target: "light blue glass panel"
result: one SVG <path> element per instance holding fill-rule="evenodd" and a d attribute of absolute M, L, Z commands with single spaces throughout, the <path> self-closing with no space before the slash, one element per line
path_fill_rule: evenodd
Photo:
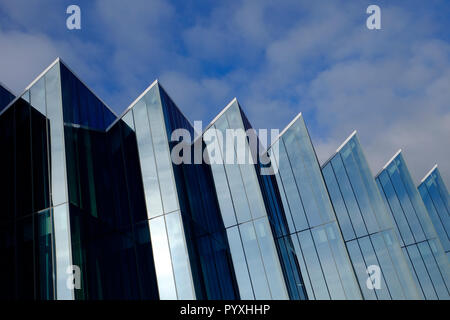
<path fill-rule="evenodd" d="M 341 157 L 338 153 L 331 161 L 335 174 L 337 180 L 348 212 L 354 229 L 357 237 L 360 237 L 368 234 L 363 220 L 351 185 L 345 168 L 341 159 Z"/>
<path fill-rule="evenodd" d="M 324 177 L 335 211 L 344 239 L 348 241 L 356 237 L 349 217 L 348 212 L 342 197 L 333 169 L 331 162 L 329 162 L 323 169 L 323 173 Z"/>
<path fill-rule="evenodd" d="M 67 193 L 65 153 L 64 140 L 64 133 L 63 116 L 61 94 L 59 64 L 55 64 L 45 75 L 46 89 L 47 113 L 47 117 L 50 121 L 50 137 L 51 167 L 52 205 L 55 206 L 64 203 L 68 201 Z"/>
<path fill-rule="evenodd" d="M 414 209 L 398 170 L 394 163 L 391 163 L 387 169 L 396 193 L 400 201 L 403 212 L 404 213 L 416 242 L 425 240 L 425 235 L 417 217 L 416 213 Z"/>
<path fill-rule="evenodd" d="M 165 226 L 164 215 L 150 220 L 149 220 L 152 248 L 154 258 L 156 275 L 158 284 L 159 294 L 161 300 L 172 300 L 177 299 L 177 293 L 173 271 L 171 256 L 167 235 L 166 224 Z"/>
<path fill-rule="evenodd" d="M 419 288 L 416 283 L 413 277 L 413 270 L 408 264 L 409 260 L 408 256 L 403 253 L 398 243 L 397 239 L 395 239 L 396 235 L 392 230 L 387 230 L 381 233 L 386 247 L 388 250 L 392 263 L 396 270 L 399 281 L 403 289 L 403 292 L 407 300 L 408 299 L 420 299 Z"/>
<path fill-rule="evenodd" d="M 402 245 L 408 245 L 414 243 L 414 239 L 412 234 L 407 220 L 404 214 L 400 203 L 391 182 L 389 176 L 385 170 L 378 176 L 377 180 L 380 184 L 380 190 L 382 194 L 385 198 L 387 202 L 386 206 L 390 209 L 394 219 L 399 239 Z"/>
<path fill-rule="evenodd" d="M 272 232 L 267 218 L 262 218 L 254 221 L 254 224 L 263 261 L 271 293 L 273 299 L 279 300 L 284 299 L 289 299 L 288 293 L 286 288 L 282 270 L 278 258 L 277 250 L 274 242 Z"/>
<path fill-rule="evenodd" d="M 383 269 L 379 262 L 377 258 L 373 247 L 371 241 L 368 237 L 364 237 L 357 240 L 359 244 L 367 267 L 374 265 L 380 267 L 381 271 L 381 284 L 380 289 L 374 289 L 378 299 L 381 300 L 387 300 L 391 299 L 388 288 L 385 281 L 385 274 L 389 271 Z"/>
<path fill-rule="evenodd" d="M 353 240 L 346 243 L 349 254 L 351 260 L 362 292 L 365 300 L 378 300 L 374 290 L 368 289 L 366 282 L 368 278 L 367 267 L 358 244 L 357 240 Z"/>
<path fill-rule="evenodd" d="M 372 243 L 378 260 L 380 264 L 380 268 L 383 270 L 383 274 L 389 289 L 392 299 L 397 300 L 404 299 L 406 298 L 404 294 L 403 289 L 398 278 L 397 273 L 395 267 L 392 262 L 389 252 L 384 241 L 382 232 L 371 235 Z"/>
<path fill-rule="evenodd" d="M 441 197 L 446 207 L 448 213 L 450 214 L 450 195 L 444 182 L 440 174 L 438 169 L 436 169 L 431 175 L 434 179 L 435 180 L 437 185 L 438 185 L 438 189 Z"/>
<path fill-rule="evenodd" d="M 432 279 L 434 288 L 439 299 L 446 299 L 446 300 L 450 299 L 449 292 L 444 282 L 441 271 L 436 263 L 435 259 L 429 245 L 428 240 L 417 245 L 429 274 L 431 279 Z M 441 270 L 445 272 L 447 266 L 443 266 L 445 267 Z"/>
<path fill-rule="evenodd" d="M 47 114 L 46 109 L 46 96 L 45 81 L 46 81 L 45 77 L 46 76 L 42 77 L 31 87 L 29 91 L 30 95 L 30 104 L 41 113 L 45 116 Z"/>
<path fill-rule="evenodd" d="M 239 227 L 242 238 L 243 245 L 254 290 L 255 298 L 258 299 L 270 299 L 272 298 L 267 279 L 263 263 L 261 256 L 261 252 L 258 243 L 256 233 L 254 227 L 253 222 L 248 222 L 240 225 Z"/>
<path fill-rule="evenodd" d="M 295 229 L 291 229 L 291 232 L 300 231 L 309 228 L 303 208 L 303 206 L 292 171 L 291 165 L 287 156 L 286 150 L 282 141 L 280 141 L 279 144 L 279 163 L 278 161 L 279 172 L 289 207 L 295 227 Z"/>
<path fill-rule="evenodd" d="M 55 234 L 55 245 L 56 275 L 56 296 L 57 300 L 74 300 L 74 291 L 66 286 L 71 273 L 67 273 L 68 270 L 72 271 L 71 237 L 69 223 L 69 210 L 67 204 L 64 204 L 53 208 L 53 219 Z"/>
<path fill-rule="evenodd" d="M 437 239 L 429 239 L 428 242 L 432 252 L 443 278 L 448 291 L 450 287 L 450 267 L 449 265 L 450 261 L 445 253 L 439 240 Z"/>
<path fill-rule="evenodd" d="M 151 133 L 148 121 L 147 110 L 145 103 L 142 100 L 137 102 L 133 109 L 133 113 L 136 132 L 137 142 L 139 150 L 139 155 L 143 179 L 147 209 L 149 218 L 158 216 L 164 213 L 163 212 L 162 203 L 155 160 Z"/>
<path fill-rule="evenodd" d="M 234 211 L 232 199 L 228 185 L 228 183 L 223 164 L 217 163 L 212 163 L 210 166 L 213 174 L 215 187 L 217 194 L 219 204 L 222 217 L 225 227 L 228 227 L 237 224 L 236 217 Z M 218 141 L 214 125 L 209 130 L 209 134 L 213 135 L 213 141 L 206 144 L 206 149 L 210 158 L 217 156 L 212 154 L 215 152 L 221 152 L 216 148 L 221 148 L 221 144 Z M 220 153 L 219 157 L 223 160 L 222 156 Z"/>
<path fill-rule="evenodd" d="M 329 300 L 330 296 L 328 290 L 319 259 L 309 230 L 306 230 L 297 234 L 301 248 L 305 261 L 311 281 L 311 284 L 315 294 L 315 298 L 318 300 Z"/>
<path fill-rule="evenodd" d="M 426 299 L 429 300 L 438 299 L 434 288 L 432 284 L 432 281 L 425 266 L 424 262 L 420 253 L 416 245 L 411 245 L 406 247 L 409 256 L 414 269 L 416 275 L 419 280 L 420 285 L 423 293 Z"/>
<path fill-rule="evenodd" d="M 361 166 L 356 162 L 353 156 L 353 150 L 351 150 L 355 148 L 355 143 L 352 139 L 349 143 L 344 146 L 340 153 L 342 157 L 344 165 L 355 195 L 357 200 L 358 206 L 363 217 L 366 227 L 371 234 L 380 230 L 378 223 L 375 217 L 374 213 L 367 189 L 361 176 L 368 175 L 371 177 L 371 173 L 365 172 Z"/>
<path fill-rule="evenodd" d="M 325 228 L 331 252 L 338 270 L 341 283 L 345 292 L 346 299 L 353 300 L 358 300 L 362 299 L 361 291 L 360 291 L 357 280 L 354 273 L 350 260 L 337 224 L 335 221 L 326 225 Z"/>
<path fill-rule="evenodd" d="M 232 259 L 240 294 L 241 299 L 246 300 L 251 300 L 255 299 L 253 292 L 252 284 L 250 279 L 249 272 L 244 252 L 240 234 L 237 226 L 226 229 L 227 233 L 230 249 Z"/>
<path fill-rule="evenodd" d="M 253 220 L 267 215 L 264 204 L 260 188 L 255 171 L 255 166 L 252 164 L 242 164 L 239 165 L 241 172 L 245 189 L 246 190 L 247 200 L 249 203 L 250 210 L 252 214 Z"/>
<path fill-rule="evenodd" d="M 435 202 L 431 199 L 429 191 L 432 188 L 426 188 L 425 184 L 421 184 L 418 189 L 426 207 L 430 217 L 445 251 L 450 251 L 450 240 L 447 233 L 446 229 L 450 230 L 450 217 L 445 210 L 441 215 L 436 210 Z"/>
<path fill-rule="evenodd" d="M 406 259 L 403 260 L 405 260 L 413 278 L 414 283 L 417 289 L 418 298 L 415 298 L 421 300 L 425 299 L 425 296 L 423 294 L 419 280 L 416 274 L 416 272 L 412 264 L 408 254 L 406 246 L 401 248 L 403 254 Z"/>
<path fill-rule="evenodd" d="M 430 218 L 421 199 L 417 189 L 414 184 L 411 176 L 401 153 L 399 156 L 394 160 L 400 173 L 402 181 L 404 182 L 405 187 L 420 223 L 423 231 L 428 239 L 438 237 L 433 226 Z"/>
<path fill-rule="evenodd" d="M 166 133 L 160 98 L 157 86 L 153 86 L 144 97 L 147 107 L 148 115 L 151 131 L 158 175 L 164 212 L 168 213 L 179 209 L 178 201 L 172 169 L 172 163 L 170 155 L 168 140 Z"/>
<path fill-rule="evenodd" d="M 328 237 L 326 227 L 320 226 L 311 230 L 317 252 L 320 262 L 326 281 L 329 292 L 331 299 L 337 299 L 341 300 L 346 298 L 337 267 L 332 254 L 331 248 L 328 242 Z M 335 234 L 330 234 L 333 236 Z"/>
<path fill-rule="evenodd" d="M 297 233 L 295 233 L 291 235 L 292 243 L 293 243 L 296 254 L 297 259 L 302 274 L 302 278 L 307 292 L 308 298 L 310 300 L 315 300 L 315 296 L 314 292 L 312 288 L 310 279 L 309 272 L 304 259 L 303 253 L 299 244 L 299 241 Z"/>
<path fill-rule="evenodd" d="M 131 129 L 135 130 L 134 122 L 133 118 L 132 111 L 128 111 L 122 118 L 122 119 Z"/>
<path fill-rule="evenodd" d="M 357 136 L 354 136 L 351 144 L 353 152 L 353 156 L 357 164 L 361 171 L 361 177 L 365 186 L 365 188 L 380 230 L 384 230 L 392 227 L 394 223 L 386 208 L 382 202 L 379 191 L 376 185 L 367 161 L 365 157 L 359 142 Z"/>
<path fill-rule="evenodd" d="M 176 285 L 178 295 L 178 299 L 184 300 L 187 299 L 195 299 L 195 294 L 191 275 L 189 258 L 185 241 L 185 237 L 182 224 L 180 211 L 165 215 L 166 222 L 172 262 Z"/>

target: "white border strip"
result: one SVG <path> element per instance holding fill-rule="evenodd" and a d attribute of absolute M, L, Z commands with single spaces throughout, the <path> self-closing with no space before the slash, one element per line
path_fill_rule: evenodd
<path fill-rule="evenodd" d="M 438 165 L 436 164 L 435 164 L 424 177 L 424 179 L 423 177 L 420 183 L 423 183 L 436 168 L 437 170 Z"/>

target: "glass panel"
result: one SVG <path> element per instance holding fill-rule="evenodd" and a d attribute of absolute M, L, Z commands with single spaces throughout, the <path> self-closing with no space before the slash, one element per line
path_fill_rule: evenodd
<path fill-rule="evenodd" d="M 69 210 L 67 204 L 56 206 L 53 210 L 55 235 L 55 249 L 56 271 L 56 295 L 58 300 L 74 300 L 74 294 L 73 289 L 68 288 L 67 285 L 68 276 L 67 271 L 72 265 L 70 234 L 69 221 Z"/>
<path fill-rule="evenodd" d="M 158 285 L 160 300 L 170 300 L 177 299 L 177 294 L 172 267 L 171 255 L 169 247 L 164 219 L 164 216 L 160 216 L 149 221 L 151 239 Z"/>
<path fill-rule="evenodd" d="M 261 259 L 261 254 L 260 250 L 256 236 L 255 230 L 252 222 L 239 225 L 240 233 L 241 231 L 243 245 L 249 268 L 255 295 L 255 299 L 271 299 L 271 293 L 268 285 L 265 271 L 263 263 Z"/>
<path fill-rule="evenodd" d="M 255 299 L 253 292 L 252 284 L 250 280 L 248 268 L 239 231 L 237 226 L 226 229 L 229 242 L 232 259 L 240 294 L 241 299 L 246 300 L 251 300 Z"/>
<path fill-rule="evenodd" d="M 172 260 L 178 296 L 178 299 L 195 299 L 195 295 L 192 281 L 190 271 L 189 257 L 188 257 L 181 217 L 179 211 L 165 216 Z"/>
<path fill-rule="evenodd" d="M 179 209 L 178 200 L 173 177 L 172 166 L 166 132 L 164 126 L 164 119 L 162 114 L 161 103 L 157 90 L 157 86 L 153 86 L 144 98 L 148 109 L 148 117 L 150 125 L 156 162 L 163 204 L 164 212 L 168 213 Z"/>
<path fill-rule="evenodd" d="M 140 101 L 134 106 L 133 110 L 134 120 L 136 128 L 136 135 L 139 148 L 139 155 L 145 192 L 146 201 L 149 217 L 155 217 L 163 213 L 162 204 L 155 161 L 152 141 L 145 103 Z"/>
<path fill-rule="evenodd" d="M 289 299 L 282 272 L 278 257 L 277 252 L 270 227 L 267 218 L 262 218 L 254 221 L 254 224 L 261 252 L 261 254 L 264 264 L 273 300 L 274 299 Z"/>

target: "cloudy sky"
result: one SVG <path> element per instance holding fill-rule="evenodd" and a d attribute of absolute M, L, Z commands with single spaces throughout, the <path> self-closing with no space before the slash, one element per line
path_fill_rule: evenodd
<path fill-rule="evenodd" d="M 59 56 L 107 103 L 119 114 L 157 77 L 190 120 L 202 120 L 205 126 L 233 97 L 237 97 L 255 128 L 284 128 L 297 113 L 302 112 L 307 123 L 320 160 L 325 161 L 349 134 L 356 129 L 374 174 L 401 147 L 416 183 L 438 162 L 444 180 L 450 185 L 450 44 L 450 1 L 435 0 L 359 1 L 327 1 L 277 0 L 221 1 L 191 0 L 175 1 L 153 0 L 0 0 L 0 80 L 18 94 L 48 65 Z M 81 30 L 67 30 L 66 25 L 66 7 L 75 3 L 81 7 Z M 366 25 L 366 9 L 371 3 L 381 6 L 381 30 L 367 30 Z"/>

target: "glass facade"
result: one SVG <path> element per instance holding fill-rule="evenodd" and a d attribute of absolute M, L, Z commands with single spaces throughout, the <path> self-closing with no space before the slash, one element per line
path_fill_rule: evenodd
<path fill-rule="evenodd" d="M 244 144 L 236 143 L 232 136 L 232 144 L 228 144 L 230 140 L 227 136 L 227 129 L 232 129 L 243 134 L 252 128 L 235 98 L 219 115 L 204 132 L 204 137 L 207 136 L 206 148 L 211 166 L 223 221 L 225 225 L 240 294 L 242 299 L 306 299 L 306 293 L 292 241 L 285 231 L 287 227 L 279 193 L 274 176 L 260 175 L 261 163 L 253 158 L 253 163 L 249 161 L 238 161 L 238 154 L 244 154 L 247 159 L 253 156 L 246 138 Z M 235 159 L 234 162 L 226 159 Z"/>
<path fill-rule="evenodd" d="M 396 232 L 399 236 L 401 246 L 405 256 L 409 261 L 410 268 L 413 273 L 416 285 L 420 290 L 420 294 L 426 299 L 450 299 L 449 293 L 450 283 L 450 264 L 423 202 L 413 182 L 401 152 L 398 152 L 385 166 L 376 177 L 377 184 L 384 201 L 394 220 Z"/>
<path fill-rule="evenodd" d="M 154 267 L 148 227 L 139 225 L 139 217 L 146 215 L 142 184 L 140 179 L 135 133 L 122 121 L 106 132 L 105 127 L 116 117 L 58 58 L 0 117 L 1 124 L 1 146 L 10 151 L 7 156 L 2 158 L 6 178 L 1 181 L 7 207 L 7 214 L 2 216 L 1 260 L 3 269 L 14 275 L 7 284 L 6 298 L 55 299 L 158 299 Z"/>
<path fill-rule="evenodd" d="M 127 109 L 122 119 L 135 131 L 139 153 L 147 212 L 145 219 L 150 227 L 151 240 L 154 250 L 154 258 L 160 298 L 165 299 L 238 299 L 239 295 L 232 265 L 229 246 L 214 190 L 211 169 L 206 163 L 196 165 L 187 163 L 174 164 L 171 159 L 171 151 L 179 141 L 171 141 L 172 132 L 177 129 L 185 129 L 193 138 L 194 134 L 193 128 L 176 106 L 159 83 L 155 82 Z M 189 150 L 194 146 L 189 144 Z"/>
<path fill-rule="evenodd" d="M 436 167 L 415 188 L 401 153 L 395 156 L 374 180 L 356 135 L 352 135 L 321 168 L 302 115 L 297 116 L 266 151 L 236 99 L 229 103 L 202 133 L 197 133 L 157 80 L 118 117 L 58 58 L 16 98 L 0 85 L 0 204 L 0 273 L 5 275 L 0 299 L 70 300 L 137 299 L 319 299 L 449 299 L 449 195 Z M 373 288 L 372 268 L 380 269 L 380 288 Z"/>
<path fill-rule="evenodd" d="M 282 133 L 277 141 L 273 143 L 269 151 L 273 162 L 278 168 L 276 176 L 288 225 L 282 236 L 291 238 L 293 243 L 309 299 L 347 299 L 354 300 L 363 298 L 350 261 L 322 175 L 318 161 L 302 116 L 300 114 Z"/>
<path fill-rule="evenodd" d="M 321 167 L 325 181 L 347 249 L 363 295 L 364 299 L 418 299 L 419 297 L 413 278 L 401 249 L 397 235 L 394 230 L 393 222 L 387 211 L 370 170 L 355 131 L 326 163 Z M 376 266 L 380 271 L 380 288 L 374 290 L 372 286 L 367 286 L 370 266 Z"/>
<path fill-rule="evenodd" d="M 449 260 L 450 260 L 450 198 L 448 191 L 444 183 L 436 165 L 422 180 L 418 187 L 418 190 L 425 205 L 438 236 Z"/>

